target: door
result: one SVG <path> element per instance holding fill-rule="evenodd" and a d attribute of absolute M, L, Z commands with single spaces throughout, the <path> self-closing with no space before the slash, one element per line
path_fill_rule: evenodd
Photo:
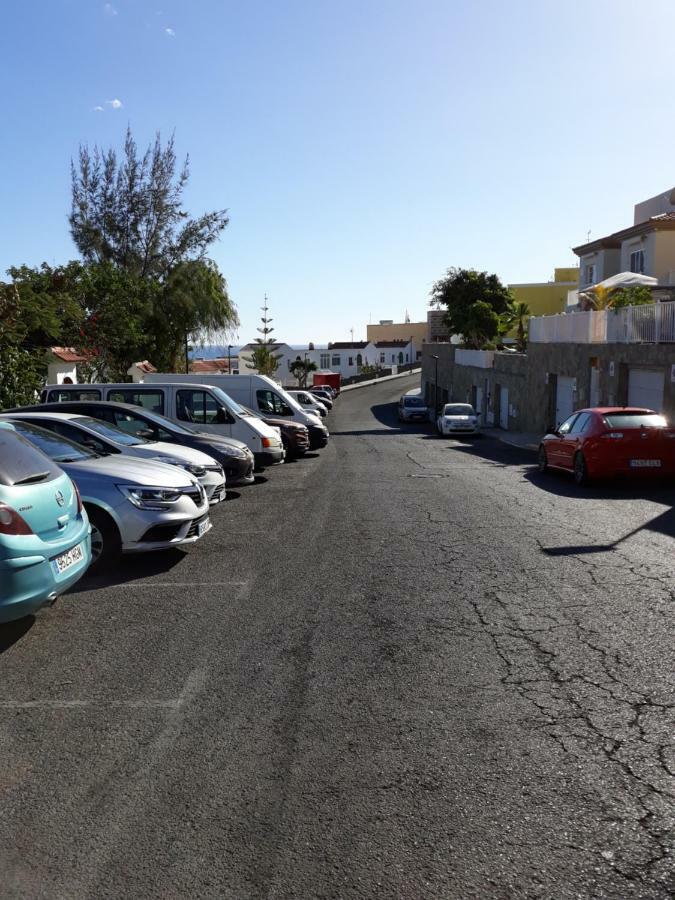
<path fill-rule="evenodd" d="M 568 420 L 560 430 L 561 437 L 559 443 L 559 464 L 565 468 L 569 469 L 573 469 L 574 465 L 574 459 L 577 452 L 581 448 L 582 436 L 588 428 L 591 422 L 592 417 L 590 413 L 581 413 Z M 563 432 L 563 428 L 567 429 Z"/>
<path fill-rule="evenodd" d="M 628 406 L 648 408 L 659 412 L 663 412 L 663 401 L 665 376 L 663 370 L 657 370 L 634 368 L 630 368 L 628 380 Z"/>
<path fill-rule="evenodd" d="M 475 404 L 474 408 L 478 416 L 482 413 L 483 407 L 483 391 L 482 387 L 477 387 L 476 389 Z"/>
<path fill-rule="evenodd" d="M 222 404 L 207 390 L 177 387 L 175 394 L 176 410 L 176 419 L 180 422 L 198 426 L 198 429 L 207 432 L 213 432 L 221 435 L 240 438 L 232 433 L 232 423 L 223 421 L 222 412 Z"/>
<path fill-rule="evenodd" d="M 557 376 L 556 399 L 556 425 L 559 425 L 567 420 L 571 416 L 574 411 L 574 407 L 575 379 L 567 376 Z"/>
<path fill-rule="evenodd" d="M 505 430 L 508 430 L 509 405 L 509 397 L 508 388 L 501 386 L 500 397 L 499 420 L 500 427 Z"/>
<path fill-rule="evenodd" d="M 568 454 L 569 448 L 565 448 L 565 442 L 577 418 L 576 414 L 569 417 L 560 424 L 555 436 L 547 437 L 546 444 L 546 450 L 549 462 L 552 466 L 567 466 L 565 460 Z"/>
<path fill-rule="evenodd" d="M 590 407 L 596 407 L 600 405 L 600 393 L 599 374 L 599 370 L 596 366 L 592 366 L 590 373 Z"/>

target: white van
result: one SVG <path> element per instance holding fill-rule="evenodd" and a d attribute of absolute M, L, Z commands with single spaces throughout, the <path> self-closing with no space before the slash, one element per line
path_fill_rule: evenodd
<path fill-rule="evenodd" d="M 152 377 L 153 383 L 138 383 L 59 385 L 47 385 L 41 393 L 41 402 L 63 402 L 69 400 L 99 400 L 129 403 L 149 409 L 171 420 L 203 432 L 210 432 L 237 439 L 246 444 L 254 454 L 257 468 L 284 462 L 284 451 L 279 431 L 243 409 L 219 387 L 194 381 L 195 375 L 179 377 L 173 375 L 160 378 Z M 174 383 L 174 379 L 180 379 L 180 383 Z"/>
<path fill-rule="evenodd" d="M 259 374 L 235 375 L 214 374 L 199 376 L 200 383 L 207 384 L 219 388 L 235 401 L 263 417 L 283 418 L 303 425 L 308 428 L 311 450 L 326 446 L 330 433 L 315 414 L 306 412 L 286 390 L 270 378 Z M 195 376 L 191 375 L 153 373 L 147 376 L 145 384 L 157 382 L 181 382 L 194 380 Z"/>

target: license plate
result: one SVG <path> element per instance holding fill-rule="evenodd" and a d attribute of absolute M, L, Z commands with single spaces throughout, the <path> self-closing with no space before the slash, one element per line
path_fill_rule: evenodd
<path fill-rule="evenodd" d="M 210 521 L 208 518 L 198 523 L 197 530 L 197 537 L 201 537 L 209 528 Z"/>
<path fill-rule="evenodd" d="M 635 468 L 657 468 L 661 467 L 661 459 L 631 459 L 629 462 L 630 467 Z"/>
<path fill-rule="evenodd" d="M 81 545 L 79 544 L 52 560 L 52 566 L 56 574 L 59 575 L 80 562 L 84 559 L 84 553 Z"/>

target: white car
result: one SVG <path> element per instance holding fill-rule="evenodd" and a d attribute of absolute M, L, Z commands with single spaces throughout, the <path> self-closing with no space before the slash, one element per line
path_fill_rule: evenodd
<path fill-rule="evenodd" d="M 438 416 L 436 423 L 437 430 L 439 435 L 446 436 L 453 434 L 474 434 L 478 432 L 478 417 L 476 412 L 471 404 L 457 403 L 449 403 L 444 405 L 441 415 Z"/>
<path fill-rule="evenodd" d="M 288 390 L 287 393 L 296 400 L 306 412 L 312 413 L 322 417 L 327 416 L 327 407 L 316 397 L 310 391 L 298 390 Z"/>

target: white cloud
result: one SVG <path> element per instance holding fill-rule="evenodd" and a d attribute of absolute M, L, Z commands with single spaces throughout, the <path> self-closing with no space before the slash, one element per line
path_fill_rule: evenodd
<path fill-rule="evenodd" d="M 109 2 L 104 5 L 103 10 L 104 8 L 104 13 L 108 16 L 113 17 L 118 15 L 118 10 Z"/>
<path fill-rule="evenodd" d="M 106 104 L 108 104 L 111 108 L 115 109 L 119 109 L 123 106 L 122 102 L 118 99 L 114 99 L 110 100 L 106 100 Z"/>
<path fill-rule="evenodd" d="M 173 37 L 175 36 L 175 32 L 173 28 L 169 27 L 165 27 L 164 31 L 168 36 Z"/>
<path fill-rule="evenodd" d="M 93 111 L 104 111 L 104 109 L 102 106 L 98 105 L 93 108 Z"/>

